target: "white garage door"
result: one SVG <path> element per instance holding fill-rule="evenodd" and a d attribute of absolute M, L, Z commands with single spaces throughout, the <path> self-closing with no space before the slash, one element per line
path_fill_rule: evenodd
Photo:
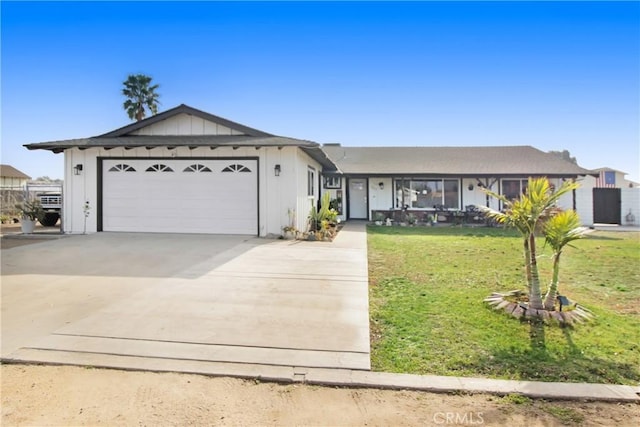
<path fill-rule="evenodd" d="M 217 234 L 257 234 L 258 224 L 257 159 L 212 160 L 158 159 L 103 159 L 102 199 L 103 231 L 144 232 L 208 233 Z"/>

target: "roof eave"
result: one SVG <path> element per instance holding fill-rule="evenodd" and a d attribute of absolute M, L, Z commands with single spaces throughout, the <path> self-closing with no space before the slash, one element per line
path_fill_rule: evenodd
<path fill-rule="evenodd" d="M 300 147 L 300 149 L 316 161 L 321 164 L 323 168 L 323 172 L 336 172 L 340 173 L 340 171 L 336 164 L 329 158 L 319 145 L 314 146 L 316 147 Z"/>

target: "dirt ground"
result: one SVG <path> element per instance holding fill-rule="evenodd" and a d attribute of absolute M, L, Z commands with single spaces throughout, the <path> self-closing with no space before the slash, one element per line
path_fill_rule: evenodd
<path fill-rule="evenodd" d="M 244 425 L 279 426 L 285 425 L 370 426 L 423 426 L 454 425 L 549 426 L 572 425 L 599 426 L 640 426 L 640 405 L 593 402 L 550 402 L 513 396 L 465 395 L 437 394 L 422 392 L 367 389 L 350 389 L 301 385 L 286 385 L 227 378 L 216 378 L 196 375 L 109 370 L 63 366 L 1 365 L 1 426 L 24 425 L 126 425 L 149 426 L 178 425 Z"/>

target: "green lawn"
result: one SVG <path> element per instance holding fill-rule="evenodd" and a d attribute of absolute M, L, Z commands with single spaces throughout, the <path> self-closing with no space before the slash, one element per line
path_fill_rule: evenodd
<path fill-rule="evenodd" d="M 592 310 L 597 316 L 593 322 L 571 328 L 531 325 L 489 308 L 482 300 L 492 292 L 525 288 L 522 261 L 521 238 L 513 232 L 495 228 L 425 227 L 384 227 L 370 226 L 368 232 L 372 358 L 373 369 L 379 371 L 532 380 L 632 384 L 640 382 L 640 233 L 594 232 L 564 251 L 560 274 L 560 292 Z M 551 254 L 539 239 L 541 283 L 548 284 L 551 268 Z"/>

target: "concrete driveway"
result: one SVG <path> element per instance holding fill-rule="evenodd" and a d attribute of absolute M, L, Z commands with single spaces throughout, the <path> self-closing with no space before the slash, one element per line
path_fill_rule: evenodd
<path fill-rule="evenodd" d="M 238 236 L 100 233 L 86 236 L 74 236 L 2 251 L 2 358 L 8 360 L 192 372 L 210 372 L 210 364 L 223 365 L 226 373 L 259 371 L 256 366 L 284 367 L 297 369 L 312 368 L 369 369 L 369 335 L 367 277 L 366 236 L 363 224 L 347 224 L 334 242 L 276 241 Z"/>

